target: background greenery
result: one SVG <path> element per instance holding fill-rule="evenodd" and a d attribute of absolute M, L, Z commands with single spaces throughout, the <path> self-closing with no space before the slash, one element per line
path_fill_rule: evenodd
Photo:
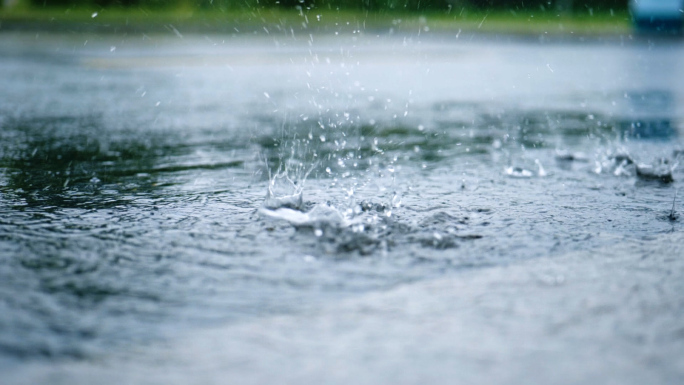
<path fill-rule="evenodd" d="M 0 29 L 7 31 L 19 29 L 61 31 L 126 32 L 168 32 L 171 25 L 185 32 L 208 32 L 227 33 L 246 32 L 261 33 L 265 31 L 352 32 L 356 30 L 377 31 L 442 31 L 446 32 L 471 31 L 490 33 L 511 33 L 537 35 L 546 34 L 582 36 L 591 35 L 625 35 L 631 32 L 631 17 L 627 9 L 627 0 L 0 0 Z"/>
<path fill-rule="evenodd" d="M 290 8 L 299 7 L 305 8 L 350 9 L 398 11 L 459 10 L 463 8 L 474 9 L 536 10 L 558 12 L 582 12 L 621 11 L 627 9 L 627 0 L 13 0 L 5 0 L 6 4 L 21 2 L 34 7 L 99 7 L 106 8 L 117 7 L 121 8 L 142 7 L 150 10 L 167 8 L 206 9 L 212 8 L 225 9 L 268 7 Z"/>

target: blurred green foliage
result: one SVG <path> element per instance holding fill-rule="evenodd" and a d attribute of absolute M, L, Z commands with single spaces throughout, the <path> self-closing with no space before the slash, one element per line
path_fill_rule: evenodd
<path fill-rule="evenodd" d="M 396 11 L 400 12 L 427 11 L 457 11 L 463 9 L 482 9 L 521 11 L 528 10 L 556 12 L 565 12 L 622 11 L 627 8 L 627 0 L 26 0 L 34 7 L 77 7 L 128 8 L 132 7 L 150 9 L 209 9 L 214 8 L 226 10 L 231 9 L 266 7 L 295 8 L 295 7 L 349 10 L 357 9 L 373 11 Z"/>

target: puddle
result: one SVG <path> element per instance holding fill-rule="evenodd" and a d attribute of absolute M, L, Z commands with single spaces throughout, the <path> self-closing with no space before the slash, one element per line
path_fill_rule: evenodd
<path fill-rule="evenodd" d="M 5 105 L 0 106 L 0 323 L 0 357 L 8 362 L 98 357 L 113 348 L 167 338 L 180 331 L 299 311 L 349 296 L 535 258 L 610 245 L 621 239 L 636 239 L 681 230 L 681 217 L 664 220 L 670 213 L 684 210 L 674 191 L 682 191 L 682 78 L 661 71 L 645 82 L 624 59 L 644 61 L 643 47 L 544 47 L 523 44 L 502 47 L 509 56 L 481 55 L 482 46 L 465 45 L 451 58 L 452 42 L 426 41 L 445 55 L 434 62 L 419 60 L 420 42 L 411 43 L 412 50 L 402 51 L 400 41 L 390 40 L 398 63 L 378 62 L 363 53 L 386 49 L 387 42 L 370 38 L 355 43 L 328 41 L 313 50 L 295 45 L 286 54 L 303 61 L 228 68 L 222 60 L 216 66 L 175 66 L 117 68 L 81 66 L 110 45 L 93 43 L 75 53 L 84 61 L 70 61 L 47 45 L 28 46 L 36 53 L 0 57 Z M 475 70 L 462 52 L 470 50 L 490 72 Z M 538 57 L 555 61 L 553 73 L 538 73 Z M 657 57 L 676 62 L 681 49 L 659 50 Z M 310 62 L 336 51 L 334 65 Z M 159 53 L 173 55 L 175 42 L 164 40 Z M 586 68 L 572 67 L 584 54 L 604 60 L 588 60 Z M 510 91 L 519 84 L 526 99 Z M 608 71 L 616 75 L 608 82 L 600 76 Z M 453 74 L 474 71 L 471 79 Z M 78 43 L 74 35 L 60 44 Z M 522 72 L 532 80 L 519 83 Z M 261 41 L 263 53 L 273 47 Z"/>

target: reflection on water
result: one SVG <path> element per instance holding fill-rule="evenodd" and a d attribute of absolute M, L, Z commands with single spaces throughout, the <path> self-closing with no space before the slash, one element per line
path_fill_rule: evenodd
<path fill-rule="evenodd" d="M 629 121 L 621 121 L 621 129 L 629 136 L 638 139 L 655 139 L 668 140 L 675 139 L 678 135 L 677 122 L 673 120 L 675 105 L 675 97 L 673 92 L 665 90 L 649 90 L 651 91 L 625 93 L 625 97 L 629 102 Z"/>
<path fill-rule="evenodd" d="M 602 245 L 623 237 L 642 237 L 681 228 L 681 222 L 658 220 L 668 210 L 684 175 L 679 163 L 681 118 L 675 89 L 652 87 L 629 91 L 579 92 L 582 104 L 564 93 L 548 104 L 541 96 L 531 107 L 512 97 L 491 101 L 463 101 L 455 85 L 446 97 L 404 105 L 363 98 L 338 108 L 320 108 L 306 83 L 282 86 L 283 73 L 300 71 L 301 67 L 160 70 L 151 76 L 139 69 L 92 69 L 75 79 L 67 64 L 42 64 L 33 59 L 30 69 L 11 68 L 19 74 L 48 66 L 56 82 L 73 83 L 71 87 L 57 87 L 60 97 L 57 109 L 40 92 L 32 97 L 44 101 L 17 111 L 0 108 L 0 331 L 0 358 L 13 360 L 64 357 L 91 358 L 124 344 L 156 339 L 200 326 L 296 311 L 358 293 L 457 272 Z M 281 199 L 263 209 L 270 181 L 273 195 L 302 191 L 302 204 Z M 274 95 L 290 95 L 288 87 L 295 87 L 290 108 L 280 108 Z M 36 85 L 19 83 L 3 79 L 26 96 Z M 125 79 L 145 79 L 147 89 L 140 92 Z M 267 87 L 283 87 L 259 104 Z M 615 107 L 602 108 L 605 97 L 617 100 Z M 177 99 L 158 102 L 164 94 Z M 116 101 L 96 104 L 94 99 Z"/>
<path fill-rule="evenodd" d="M 4 148 L 3 166 L 6 170 L 7 188 L 23 199 L 28 206 L 105 208 L 125 203 L 123 199 L 130 192 L 150 192 L 155 182 L 145 170 L 151 169 L 155 159 L 155 149 L 150 141 L 140 143 L 132 133 L 121 142 L 109 137 L 96 118 L 49 117 L 20 120 L 10 119 L 4 123 L 3 137 L 12 137 L 12 148 Z"/>
<path fill-rule="evenodd" d="M 197 158 L 198 145 L 194 147 L 183 144 L 177 134 L 165 132 L 110 131 L 99 118 L 89 117 L 66 117 L 8 119 L 4 122 L 2 135 L 6 146 L 0 150 L 3 155 L 2 164 L 6 172 L 8 192 L 17 193 L 28 206 L 59 207 L 104 208 L 125 203 L 130 194 L 150 194 L 157 188 L 174 184 L 173 179 L 160 177 L 165 174 L 241 167 L 245 161 L 239 159 L 203 161 Z M 168 158 L 173 158 L 174 162 L 168 163 Z M 222 146 L 214 142 L 211 146 Z"/>

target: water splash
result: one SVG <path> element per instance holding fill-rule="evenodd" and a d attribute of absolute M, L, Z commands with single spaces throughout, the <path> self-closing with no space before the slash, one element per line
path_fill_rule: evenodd
<path fill-rule="evenodd" d="M 652 164 L 640 164 L 636 165 L 636 176 L 640 179 L 646 181 L 657 181 L 663 183 L 671 183 L 675 181 L 671 172 L 675 169 L 677 165 L 671 165 L 667 159 L 660 159 Z"/>
<path fill-rule="evenodd" d="M 613 152 L 609 152 L 596 161 L 594 172 L 598 174 L 606 172 L 616 176 L 635 177 L 640 181 L 649 182 L 658 182 L 667 184 L 674 182 L 673 173 L 679 164 L 676 159 L 673 161 L 669 159 L 660 157 L 655 159 L 649 163 L 639 162 L 624 149 Z"/>
<path fill-rule="evenodd" d="M 295 210 L 302 210 L 304 206 L 303 192 L 305 181 L 315 166 L 315 164 L 305 171 L 304 167 L 301 163 L 297 163 L 291 168 L 289 163 L 285 163 L 285 166 L 280 165 L 276 173 L 272 175 L 269 168 L 269 181 L 265 200 L 262 206 L 267 209 L 274 210 L 284 208 Z"/>

